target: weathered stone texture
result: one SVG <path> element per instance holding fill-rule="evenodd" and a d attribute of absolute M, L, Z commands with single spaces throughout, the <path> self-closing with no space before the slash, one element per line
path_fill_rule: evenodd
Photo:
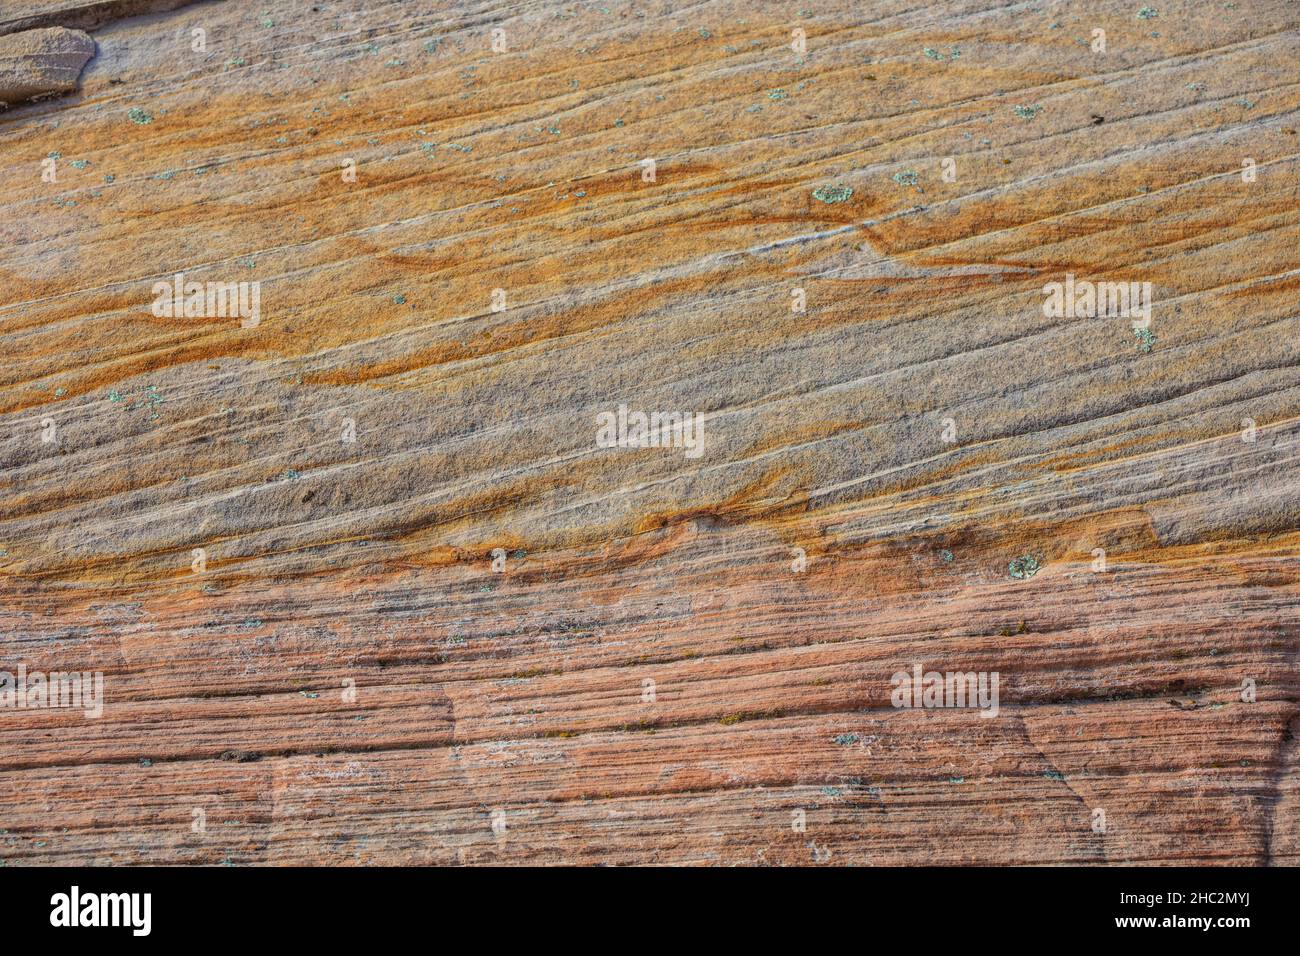
<path fill-rule="evenodd" d="M 100 24 L 78 96 L 9 109 L 0 121 L 0 666 L 102 671 L 105 714 L 0 709 L 0 858 L 10 863 L 1277 863 L 1300 863 L 1297 700 L 1300 653 L 1300 281 L 1298 5 L 1280 0 L 1173 6 L 1139 17 L 1140 3 L 899 2 L 511 4 L 266 1 L 203 4 Z M 1000 713 L 893 708 L 891 675 L 914 667 L 1001 674 Z M 619 407 L 703 414 L 704 450 L 597 448 L 596 416 Z M 260 282 L 260 319 L 155 316 L 153 286 L 181 272 L 195 282 Z M 1152 283 L 1149 336 L 1124 317 L 1044 314 L 1044 285 L 1076 280 Z"/>

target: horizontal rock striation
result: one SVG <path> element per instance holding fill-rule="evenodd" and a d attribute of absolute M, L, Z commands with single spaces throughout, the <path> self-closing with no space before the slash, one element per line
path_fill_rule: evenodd
<path fill-rule="evenodd" d="M 51 94 L 62 94 L 76 89 L 78 78 L 84 66 L 95 54 L 95 43 L 82 31 L 53 27 L 0 36 L 0 104 L 14 104 Z"/>

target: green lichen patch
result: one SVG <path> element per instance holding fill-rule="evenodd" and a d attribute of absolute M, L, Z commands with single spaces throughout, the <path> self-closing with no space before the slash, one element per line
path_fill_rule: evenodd
<path fill-rule="evenodd" d="M 159 416 L 155 410 L 163 404 L 164 400 L 157 386 L 151 384 L 146 386 L 141 396 L 129 406 L 130 410 L 146 409 L 150 411 L 149 420 L 156 420 Z"/>
<path fill-rule="evenodd" d="M 151 115 L 139 107 L 131 107 L 127 113 L 129 119 L 133 122 L 139 125 L 145 125 L 151 123 L 153 119 Z"/>
<path fill-rule="evenodd" d="M 1140 328 L 1134 328 L 1133 333 L 1138 342 L 1138 350 L 1144 354 L 1149 354 L 1153 349 L 1156 340 L 1156 336 L 1150 329 Z"/>
<path fill-rule="evenodd" d="M 1013 108 L 1015 113 L 1019 118 L 1026 120 L 1032 120 L 1044 109 L 1039 105 L 1019 105 Z"/>
<path fill-rule="evenodd" d="M 813 192 L 813 197 L 826 204 L 835 204 L 845 202 L 852 198 L 853 192 L 852 187 L 834 185 L 820 187 Z"/>

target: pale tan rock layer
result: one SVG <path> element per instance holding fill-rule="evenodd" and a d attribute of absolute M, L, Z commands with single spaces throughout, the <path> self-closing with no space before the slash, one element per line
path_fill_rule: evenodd
<path fill-rule="evenodd" d="M 85 32 L 53 27 L 0 36 L 0 104 L 19 103 L 45 95 L 65 93 L 75 89 L 81 70 L 95 54 L 95 44 Z"/>
<path fill-rule="evenodd" d="M 98 50 L 74 99 L 15 107 L 0 119 L 0 666 L 102 671 L 105 714 L 0 709 L 0 859 L 10 862 L 775 864 L 1300 862 L 1297 698 L 1300 597 L 1297 135 L 1300 9 L 1282 1 L 1144 9 L 1141 4 L 847 3 L 426 4 L 216 2 L 94 24 Z M 914 667 L 1000 673 L 1001 712 L 894 709 L 889 678 Z M 1126 317 L 1046 317 L 1042 286 L 1065 278 L 1152 283 L 1152 337 L 1144 343 Z M 705 450 L 597 448 L 596 415 L 619 407 L 703 413 Z M 154 284 L 180 272 L 193 281 L 260 282 L 261 321 L 153 316 Z M 1017 579 L 1008 565 L 1029 554 L 1042 569 Z"/>
<path fill-rule="evenodd" d="M 90 30 L 123 18 L 170 11 L 196 0 L 6 0 L 0 11 L 0 35 L 21 31 L 53 26 Z M 210 0 L 210 2 L 226 2 L 226 0 Z"/>

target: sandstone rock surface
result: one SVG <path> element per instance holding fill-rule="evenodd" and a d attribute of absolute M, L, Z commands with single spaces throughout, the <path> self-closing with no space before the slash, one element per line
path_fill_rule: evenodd
<path fill-rule="evenodd" d="M 46 94 L 68 92 L 75 89 L 82 68 L 95 54 L 95 42 L 85 33 L 60 27 L 51 27 L 0 36 L 0 103 L 19 103 Z"/>
<path fill-rule="evenodd" d="M 129 17 L 169 11 L 196 2 L 196 0 L 6 0 L 0 11 L 0 35 L 39 28 L 55 26 L 84 30 L 90 30 L 111 22 Z"/>
<path fill-rule="evenodd" d="M 562 863 L 799 864 L 1300 863 L 1300 157 L 1299 6 L 1279 0 L 1194 4 L 934 2 L 489 4 L 269 0 L 204 4 L 99 24 L 79 97 L 20 106 L 0 116 L 0 668 L 102 672 L 104 713 L 0 708 L 0 859 L 8 863 Z M 915 668 L 1001 675 L 999 712 L 893 707 L 891 676 Z M 598 447 L 597 420 L 618 407 L 702 414 L 704 449 Z M 1151 284 L 1147 335 L 1128 316 L 1044 313 L 1046 284 L 1076 280 Z M 158 314 L 155 285 L 258 282 L 260 316 Z"/>

